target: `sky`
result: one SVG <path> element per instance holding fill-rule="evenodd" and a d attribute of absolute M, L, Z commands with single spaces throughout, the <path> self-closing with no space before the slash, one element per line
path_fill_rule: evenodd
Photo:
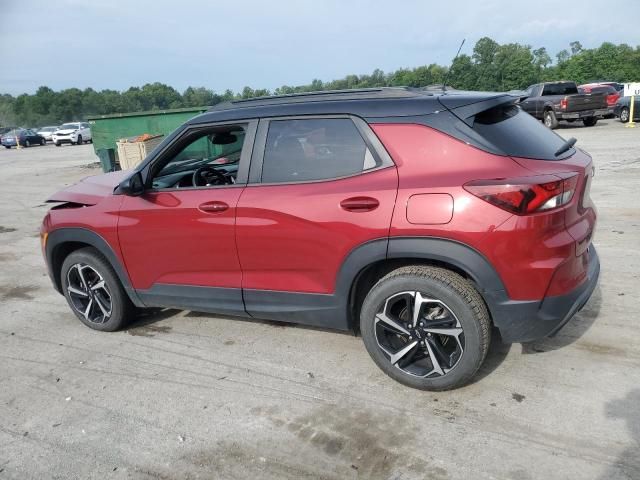
<path fill-rule="evenodd" d="M 569 4 L 552 0 L 520 2 L 513 0 L 457 0 L 453 1 L 409 0 L 290 0 L 286 1 L 268 0 L 203 1 L 191 0 L 0 0 L 0 93 L 33 93 L 42 84 L 57 90 L 71 87 L 121 90 L 157 81 L 170 85 L 182 92 L 188 86 L 202 86 L 221 92 L 228 88 L 239 92 L 244 86 L 273 89 L 279 86 L 306 84 L 315 78 L 327 81 L 353 74 L 371 73 L 376 67 L 386 71 L 434 63 L 449 65 L 462 39 L 467 38 L 462 53 L 471 54 L 475 41 L 486 35 L 501 43 L 516 42 L 546 48 L 552 57 L 572 41 L 579 40 L 585 48 L 597 47 L 604 41 L 639 45 L 640 0 L 611 4 L 601 1 L 583 0 Z"/>

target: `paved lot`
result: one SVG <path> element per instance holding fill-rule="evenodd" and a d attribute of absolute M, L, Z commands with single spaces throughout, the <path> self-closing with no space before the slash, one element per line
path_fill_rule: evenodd
<path fill-rule="evenodd" d="M 408 389 L 387 378 L 369 359 L 359 337 L 258 321 L 242 321 L 191 312 L 165 311 L 140 321 L 129 330 L 111 334 L 95 332 L 81 325 L 51 286 L 42 260 L 37 232 L 48 194 L 99 170 L 86 167 L 97 160 L 91 147 L 36 147 L 20 151 L 0 149 L 0 467 L 0 478 L 283 478 L 484 479 L 640 479 L 640 128 L 631 130 L 612 120 L 591 128 L 562 128 L 561 135 L 578 137 L 578 145 L 593 153 L 597 170 L 591 193 L 601 214 L 595 241 L 602 259 L 601 283 L 588 305 L 557 337 L 529 345 L 503 345 L 495 335 L 489 358 L 476 383 L 454 392 L 431 394 Z"/>

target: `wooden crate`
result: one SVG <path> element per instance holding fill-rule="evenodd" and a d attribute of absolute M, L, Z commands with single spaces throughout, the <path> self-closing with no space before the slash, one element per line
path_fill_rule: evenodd
<path fill-rule="evenodd" d="M 135 142 L 120 141 L 116 142 L 119 163 L 122 170 L 132 169 L 139 165 L 154 148 L 163 140 L 163 136 L 158 136 L 145 141 Z"/>

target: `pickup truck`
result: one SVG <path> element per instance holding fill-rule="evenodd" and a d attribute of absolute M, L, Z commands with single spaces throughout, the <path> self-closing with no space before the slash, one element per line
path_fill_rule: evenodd
<path fill-rule="evenodd" d="M 585 126 L 594 126 L 599 118 L 608 114 L 606 95 L 602 93 L 579 93 L 578 88 L 575 82 L 561 81 L 563 82 L 547 82 L 533 85 L 527 88 L 524 96 L 520 103 L 522 109 L 536 118 L 543 121 L 546 126 L 551 129 L 556 129 L 561 119 L 571 122 L 581 119 Z"/>

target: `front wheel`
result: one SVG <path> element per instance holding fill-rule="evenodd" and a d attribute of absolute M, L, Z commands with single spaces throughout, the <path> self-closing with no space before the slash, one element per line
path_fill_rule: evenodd
<path fill-rule="evenodd" d="M 90 247 L 74 251 L 64 261 L 60 272 L 63 291 L 69 305 L 79 320 L 87 326 L 93 329 L 103 331 L 114 331 L 123 327 L 134 315 L 135 309 L 113 269 L 106 259 L 96 250 Z"/>
<path fill-rule="evenodd" d="M 387 375 L 403 384 L 418 389 L 438 391 L 456 388 L 469 382 L 483 363 L 488 350 L 490 339 L 490 317 L 481 296 L 469 282 L 454 272 L 441 268 L 421 266 L 411 266 L 398 269 L 383 277 L 371 290 L 365 299 L 361 310 L 360 323 L 361 333 L 367 350 L 374 361 Z"/>
<path fill-rule="evenodd" d="M 7 149 L 11 149 L 11 146 L 6 146 L 5 144 L 5 148 Z"/>
<path fill-rule="evenodd" d="M 625 107 L 621 109 L 620 116 L 620 120 L 622 123 L 626 123 L 628 122 L 630 117 L 630 113 L 628 108 Z"/>
<path fill-rule="evenodd" d="M 585 127 L 591 127 L 596 125 L 598 120 L 598 118 L 596 117 L 588 117 L 583 119 L 583 123 Z"/>

